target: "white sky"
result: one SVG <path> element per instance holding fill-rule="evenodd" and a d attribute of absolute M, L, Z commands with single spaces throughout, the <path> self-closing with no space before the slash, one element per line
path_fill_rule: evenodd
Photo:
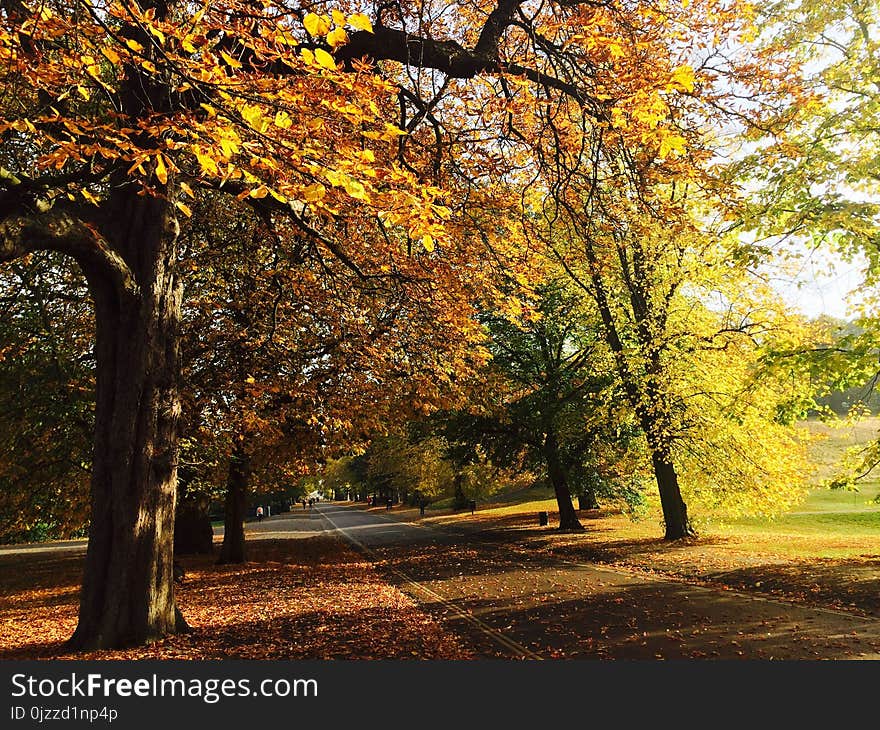
<path fill-rule="evenodd" d="M 838 318 L 851 318 L 853 314 L 852 308 L 859 300 L 858 290 L 863 286 L 861 271 L 864 265 L 862 260 L 846 261 L 836 254 L 825 250 L 817 250 L 806 253 L 801 261 L 790 272 L 774 271 L 772 279 L 773 285 L 788 303 L 812 319 L 823 314 Z"/>

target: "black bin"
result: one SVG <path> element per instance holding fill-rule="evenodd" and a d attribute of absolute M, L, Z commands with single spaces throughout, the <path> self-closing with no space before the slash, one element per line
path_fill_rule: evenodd
<path fill-rule="evenodd" d="M 549 521 L 548 518 L 548 512 L 544 511 L 541 511 L 538 513 L 539 523 L 540 526 L 547 526 Z"/>

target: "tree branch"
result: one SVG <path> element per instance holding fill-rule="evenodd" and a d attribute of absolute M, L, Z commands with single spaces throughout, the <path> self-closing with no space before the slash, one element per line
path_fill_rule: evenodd
<path fill-rule="evenodd" d="M 514 64 L 507 64 L 498 59 L 498 43 L 504 30 L 511 22 L 498 10 L 503 7 L 519 5 L 502 0 L 490 16 L 474 50 L 466 48 L 455 40 L 438 40 L 411 35 L 405 31 L 379 26 L 373 32 L 359 31 L 350 34 L 349 42 L 335 53 L 336 60 L 350 66 L 352 61 L 366 57 L 374 61 L 389 60 L 416 67 L 437 70 L 452 78 L 470 79 L 482 73 L 495 74 L 504 73 L 524 77 L 537 84 L 560 91 L 582 104 L 587 103 L 580 90 L 575 85 L 533 69 Z M 511 16 L 516 7 L 511 7 L 509 11 Z"/>
<path fill-rule="evenodd" d="M 8 217 L 0 223 L 0 262 L 7 262 L 34 252 L 44 250 L 55 251 L 69 255 L 79 263 L 87 277 L 91 279 L 95 275 L 109 279 L 116 287 L 120 294 L 136 297 L 141 293 L 133 274 L 123 259 L 114 252 L 94 228 L 68 212 L 56 208 L 44 212 Z"/>

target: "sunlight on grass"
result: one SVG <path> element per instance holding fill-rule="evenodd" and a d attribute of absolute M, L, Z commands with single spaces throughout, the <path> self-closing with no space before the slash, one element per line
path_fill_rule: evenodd
<path fill-rule="evenodd" d="M 731 556 L 775 556 L 781 558 L 848 558 L 880 553 L 880 505 L 873 501 L 880 493 L 880 477 L 870 479 L 859 485 L 858 491 L 829 489 L 818 485 L 833 475 L 847 451 L 876 437 L 880 423 L 880 418 L 869 418 L 858 423 L 833 426 L 814 421 L 800 425 L 819 437 L 812 446 L 819 469 L 807 498 L 788 513 L 771 518 L 750 517 L 723 520 L 702 515 L 697 506 L 692 510 L 702 539 L 707 542 L 720 539 L 713 549 Z M 543 488 L 496 494 L 491 504 L 481 505 L 473 518 L 468 511 L 435 515 L 427 519 L 437 524 L 523 515 L 523 525 L 537 524 L 537 512 L 544 511 L 551 513 L 551 527 L 555 518 L 556 503 L 551 490 Z M 614 510 L 603 510 L 601 518 L 584 520 L 589 532 L 605 540 L 652 540 L 662 537 L 662 519 L 656 494 L 650 493 L 648 503 L 637 522 Z"/>

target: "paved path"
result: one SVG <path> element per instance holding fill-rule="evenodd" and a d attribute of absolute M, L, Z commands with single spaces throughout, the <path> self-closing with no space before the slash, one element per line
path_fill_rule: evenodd
<path fill-rule="evenodd" d="M 323 503 L 246 525 L 247 539 L 302 538 L 334 532 L 353 543 L 394 583 L 461 636 L 479 656 L 536 659 L 559 657 L 602 658 L 771 658 L 780 659 L 863 658 L 880 659 L 880 621 L 840 611 L 807 607 L 737 592 L 691 585 L 686 582 L 593 564 L 580 564 L 530 552 L 479 532 L 465 533 L 401 522 L 386 514 L 336 503 Z M 0 548 L 0 555 L 58 551 L 84 551 L 85 540 Z"/>
<path fill-rule="evenodd" d="M 292 512 L 266 518 L 261 523 L 254 521 L 245 523 L 246 539 L 288 539 L 314 536 L 326 530 L 326 524 L 314 509 L 298 508 Z M 62 541 L 50 541 L 39 543 L 11 545 L 0 545 L 0 556 L 18 554 L 78 551 L 86 551 L 87 539 Z M 213 528 L 215 539 L 223 537 L 224 529 L 222 525 Z"/>
<path fill-rule="evenodd" d="M 388 516 L 335 504 L 321 504 L 315 509 L 337 532 L 357 545 L 404 589 L 458 632 L 467 636 L 476 650 L 484 656 L 532 658 L 558 657 L 657 658 L 677 659 L 702 657 L 786 659 L 849 658 L 880 659 L 880 621 L 840 611 L 802 606 L 742 593 L 691 585 L 684 582 L 592 564 L 580 564 L 529 553 L 497 542 L 482 542 L 479 534 L 468 535 L 398 522 Z"/>

